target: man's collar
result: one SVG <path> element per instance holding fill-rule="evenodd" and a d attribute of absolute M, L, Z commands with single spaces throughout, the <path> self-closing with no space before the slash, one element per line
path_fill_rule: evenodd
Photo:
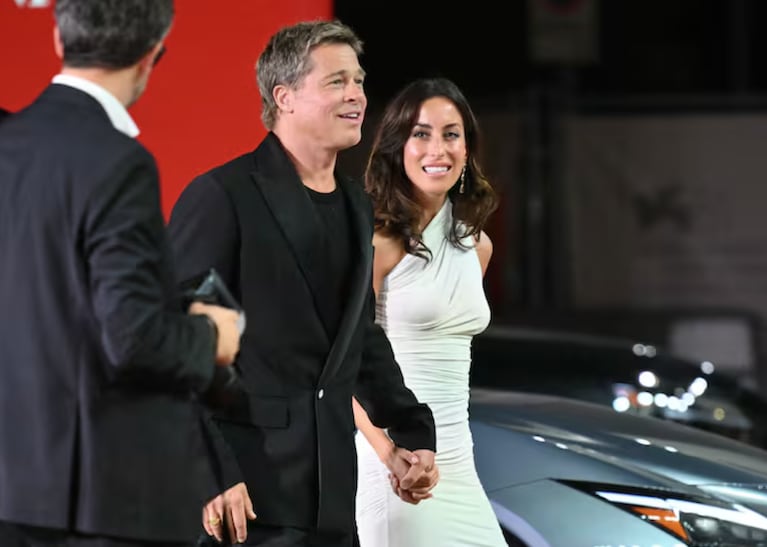
<path fill-rule="evenodd" d="M 53 77 L 52 83 L 57 84 L 66 85 L 77 89 L 91 96 L 101 104 L 115 129 L 125 134 L 130 137 L 135 138 L 139 133 L 139 129 L 126 109 L 118 99 L 103 87 L 89 80 L 76 76 L 68 74 L 59 74 Z"/>

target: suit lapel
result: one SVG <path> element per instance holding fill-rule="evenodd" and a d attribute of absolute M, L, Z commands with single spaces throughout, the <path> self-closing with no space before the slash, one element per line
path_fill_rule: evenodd
<path fill-rule="evenodd" d="M 353 334 L 359 322 L 364 319 L 361 315 L 372 286 L 372 232 L 371 221 L 365 213 L 369 208 L 364 192 L 356 191 L 351 187 L 352 183 L 337 175 L 336 180 L 346 197 L 349 209 L 353 242 L 352 265 L 352 274 L 349 285 L 350 293 L 342 316 L 337 335 L 332 345 L 320 378 L 321 383 L 327 379 L 333 377 L 340 366 L 347 351 Z"/>
<path fill-rule="evenodd" d="M 321 289 L 322 233 L 320 219 L 293 165 L 276 137 L 270 133 L 255 153 L 257 167 L 252 176 L 288 244 L 299 267 L 311 290 L 316 311 L 322 318 L 316 297 Z"/>
<path fill-rule="evenodd" d="M 314 206 L 292 163 L 276 137 L 270 133 L 255 152 L 256 169 L 251 175 L 286 240 L 299 267 L 311 290 L 316 313 L 322 317 L 317 296 L 322 288 L 322 225 Z M 351 186 L 355 183 L 336 175 L 337 183 L 345 195 L 349 208 L 352 243 L 352 272 L 349 285 L 349 294 L 336 337 L 333 341 L 320 378 L 321 383 L 334 376 L 342 362 L 358 324 L 372 285 L 372 226 L 368 213 L 370 205 L 364 192 Z"/>

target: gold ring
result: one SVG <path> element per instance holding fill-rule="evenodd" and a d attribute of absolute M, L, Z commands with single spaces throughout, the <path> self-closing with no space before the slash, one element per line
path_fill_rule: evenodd
<path fill-rule="evenodd" d="M 217 526 L 221 522 L 220 518 L 216 517 L 213 517 L 208 520 L 209 524 L 213 526 Z"/>

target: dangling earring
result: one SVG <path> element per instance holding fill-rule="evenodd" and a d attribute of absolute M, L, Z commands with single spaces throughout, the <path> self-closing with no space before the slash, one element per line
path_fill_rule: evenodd
<path fill-rule="evenodd" d="M 459 194 L 463 194 L 465 190 L 465 180 L 466 164 L 464 164 L 459 178 L 460 182 L 459 190 Z"/>

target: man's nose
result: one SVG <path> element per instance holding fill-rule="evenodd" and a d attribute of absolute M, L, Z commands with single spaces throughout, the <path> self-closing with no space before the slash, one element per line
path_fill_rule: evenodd
<path fill-rule="evenodd" d="M 352 82 L 346 86 L 346 93 L 345 93 L 347 101 L 361 101 L 365 99 L 365 95 L 363 87 L 360 83 Z"/>

